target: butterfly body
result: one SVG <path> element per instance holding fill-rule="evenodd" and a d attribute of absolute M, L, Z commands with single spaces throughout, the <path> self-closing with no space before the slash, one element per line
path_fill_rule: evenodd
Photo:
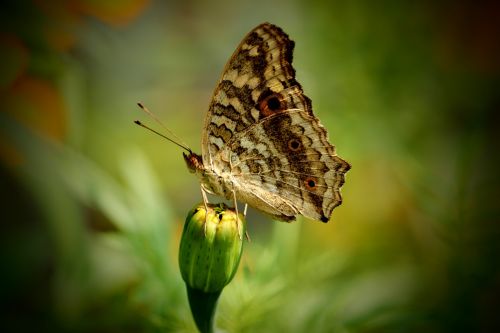
<path fill-rule="evenodd" d="M 232 190 L 235 186 L 229 170 L 218 170 L 206 168 L 203 164 L 202 157 L 195 153 L 192 152 L 188 155 L 184 153 L 183 155 L 187 165 L 188 169 L 198 177 L 203 191 L 229 199 L 234 195 Z"/>
<path fill-rule="evenodd" d="M 183 154 L 190 171 L 196 174 L 200 181 L 201 185 L 203 191 L 231 200 L 235 197 L 255 208 L 271 216 L 275 219 L 285 221 L 290 221 L 295 219 L 295 215 L 299 214 L 291 202 L 281 196 L 277 193 L 270 191 L 263 191 L 258 184 L 244 183 L 238 180 L 243 174 L 237 169 L 233 171 L 227 169 L 219 170 L 209 170 L 199 163 L 201 156 L 191 152 L 189 155 Z"/>
<path fill-rule="evenodd" d="M 202 156 L 191 152 L 184 156 L 189 170 L 195 173 L 200 180 L 203 191 L 244 202 L 278 220 L 290 221 L 300 214 L 312 219 L 327 222 L 333 209 L 341 203 L 340 188 L 344 182 L 344 175 L 350 168 L 349 164 L 336 155 L 334 146 L 329 143 L 326 130 L 313 114 L 310 99 L 304 95 L 301 86 L 295 79 L 295 71 L 291 64 L 294 44 L 280 28 L 265 22 L 252 30 L 242 41 L 227 64 L 216 88 L 205 121 L 202 139 Z"/>

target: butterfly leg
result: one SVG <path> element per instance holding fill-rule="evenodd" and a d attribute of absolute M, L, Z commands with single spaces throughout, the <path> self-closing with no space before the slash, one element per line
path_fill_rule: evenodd
<path fill-rule="evenodd" d="M 208 207 L 208 201 L 205 189 L 204 190 L 203 186 L 200 186 L 202 197 L 205 208 L 205 213 L 206 211 L 205 217 L 204 230 L 204 234 L 206 237 L 207 233 L 207 229 L 208 215 L 209 212 Z"/>
<path fill-rule="evenodd" d="M 248 206 L 249 205 L 245 203 L 244 211 L 243 214 L 244 218 L 246 218 Z M 245 236 L 247 240 L 248 241 L 250 242 L 251 240 L 249 235 L 248 230 L 245 230 Z"/>
<path fill-rule="evenodd" d="M 237 218 L 237 222 L 238 232 L 240 239 L 242 239 L 242 225 L 240 219 L 239 214 L 236 197 L 236 193 L 234 189 L 232 190 L 233 196 L 233 201 L 236 213 Z"/>

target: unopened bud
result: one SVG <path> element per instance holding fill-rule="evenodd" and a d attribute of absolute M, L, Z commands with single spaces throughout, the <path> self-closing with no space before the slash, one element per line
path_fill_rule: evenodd
<path fill-rule="evenodd" d="M 209 212 L 207 217 L 204 204 L 199 204 L 191 210 L 187 217 L 182 235 L 179 254 L 179 265 L 182 276 L 187 285 L 194 289 L 206 292 L 214 292 L 219 291 L 230 282 L 237 270 L 242 251 L 243 242 L 239 229 L 240 224 L 244 227 L 244 221 L 241 217 L 239 222 L 234 210 L 230 210 L 224 205 L 208 205 Z"/>
<path fill-rule="evenodd" d="M 243 235 L 245 231 L 245 221 L 242 216 L 238 217 L 234 210 L 230 209 L 225 204 L 208 205 L 208 214 L 203 203 L 194 207 L 187 216 L 182 235 L 179 253 L 179 265 L 182 277 L 186 284 L 190 306 L 197 326 L 203 332 L 208 332 L 213 324 L 213 318 L 218 298 L 223 289 L 232 279 L 237 271 L 243 248 Z"/>

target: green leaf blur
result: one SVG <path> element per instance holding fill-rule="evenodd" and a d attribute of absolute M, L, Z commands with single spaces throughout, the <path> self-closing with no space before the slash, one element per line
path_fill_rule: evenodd
<path fill-rule="evenodd" d="M 302 219 L 290 224 L 274 222 L 250 209 L 246 220 L 251 242 L 246 244 L 239 270 L 219 300 L 216 326 L 228 332 L 500 332 L 500 274 L 497 261 L 500 256 L 500 225 L 498 160 L 500 88 L 499 7 L 496 2 L 439 1 L 260 1 L 163 1 L 129 0 L 102 2 L 90 0 L 44 1 L 8 0 L 0 12 L 0 168 L 2 215 L 0 238 L 1 272 L 0 289 L 2 330 L 6 332 L 158 332 L 196 332 L 177 265 L 178 249 L 185 215 L 201 198 L 198 181 L 187 171 L 179 148 L 132 123 L 136 118 L 158 129 L 162 129 L 135 106 L 140 100 L 198 154 L 203 119 L 220 72 L 244 34 L 265 20 L 281 26 L 296 43 L 294 62 L 298 79 L 341 156 L 352 164 L 342 191 L 344 200 L 327 225 Z"/>

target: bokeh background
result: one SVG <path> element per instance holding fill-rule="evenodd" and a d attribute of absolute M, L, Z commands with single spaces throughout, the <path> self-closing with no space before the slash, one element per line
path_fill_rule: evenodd
<path fill-rule="evenodd" d="M 229 332 L 499 332 L 500 290 L 499 162 L 498 133 L 500 98 L 500 7 L 497 2 L 435 1 L 232 1 L 64 0 L 54 1 L 22 0 L 4 2 L 0 11 L 0 182 L 1 204 L 0 263 L 1 331 L 9 332 L 195 332 L 176 258 L 184 218 L 190 208 L 201 200 L 197 180 L 187 172 L 179 148 L 133 124 L 135 118 L 158 127 L 135 106 L 139 100 L 149 107 L 167 126 L 199 153 L 203 118 L 220 72 L 242 37 L 260 22 L 269 21 L 282 27 L 296 42 L 294 63 L 297 75 L 339 154 L 353 165 L 343 189 L 344 201 L 327 224 L 304 220 L 291 224 L 274 222 L 252 210 L 247 218 L 252 241 L 246 244 L 239 272 L 221 296 L 216 326 Z"/>

